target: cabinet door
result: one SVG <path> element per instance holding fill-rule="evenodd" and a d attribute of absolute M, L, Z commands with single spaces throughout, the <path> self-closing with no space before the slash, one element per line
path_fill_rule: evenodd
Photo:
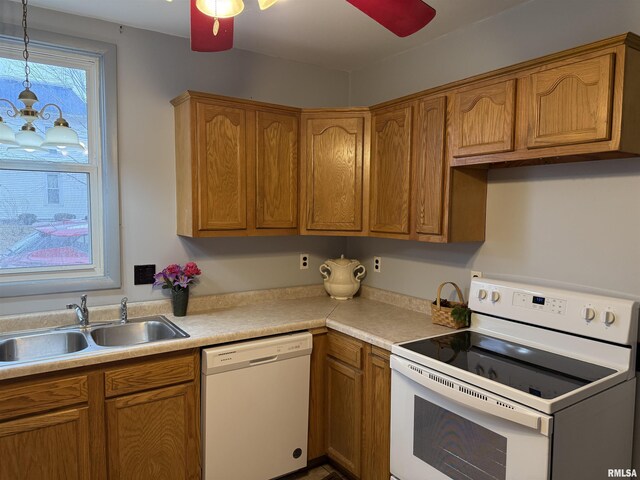
<path fill-rule="evenodd" d="M 197 162 L 199 213 L 199 230 L 233 230 L 246 228 L 246 169 L 247 163 L 245 146 L 246 142 L 246 110 L 211 104 L 197 103 Z"/>
<path fill-rule="evenodd" d="M 372 352 L 368 354 L 365 374 L 366 382 L 364 400 L 365 417 L 364 424 L 363 471 L 362 478 L 369 480 L 386 480 L 390 478 L 390 412 L 391 390 L 391 374 L 389 362 L 389 352 L 372 346 Z"/>
<path fill-rule="evenodd" d="M 411 173 L 411 105 L 394 109 L 373 115 L 373 128 L 371 170 L 370 230 L 376 232 L 409 234 L 410 177 Z"/>
<path fill-rule="evenodd" d="M 415 196 L 414 206 L 416 219 L 416 233 L 438 235 L 442 233 L 442 226 L 443 194 L 445 159 L 444 144 L 446 105 L 446 97 L 437 97 L 419 101 L 416 107 L 414 131 L 414 167 L 413 180 Z"/>
<path fill-rule="evenodd" d="M 325 441 L 325 409 L 326 393 L 325 366 L 328 336 L 326 328 L 323 327 L 309 331 L 313 334 L 313 347 L 310 360 L 310 378 L 309 409 L 308 454 L 308 462 L 326 454 Z"/>
<path fill-rule="evenodd" d="M 196 408 L 196 390 L 193 383 L 164 388 L 126 396 L 106 401 L 108 465 L 110 479 L 142 479 L 163 480 L 196 479 L 200 478 L 199 447 Z"/>
<path fill-rule="evenodd" d="M 306 120 L 306 194 L 307 230 L 342 231 L 362 231 L 363 159 L 364 137 L 364 117 L 351 118 L 312 118 Z"/>
<path fill-rule="evenodd" d="M 257 141 L 256 150 L 256 228 L 297 228 L 298 141 L 298 118 L 294 115 L 288 115 L 269 112 L 258 111 L 256 122 L 256 137 Z"/>
<path fill-rule="evenodd" d="M 531 100 L 528 135 L 528 147 L 530 148 L 609 140 L 611 128 L 611 110 L 613 90 L 613 53 L 602 56 L 566 65 L 551 68 L 532 74 L 530 78 Z"/>
<path fill-rule="evenodd" d="M 54 413 L 32 416 L 8 422 L 0 423 L 0 478 L 19 480 L 77 480 L 90 478 L 90 460 L 89 451 L 90 437 L 89 432 L 88 409 L 84 407 Z"/>
<path fill-rule="evenodd" d="M 460 157 L 513 151 L 513 144 L 515 120 L 515 79 L 502 82 L 463 90 L 455 94 L 453 120 L 453 143 L 452 148 L 454 157 Z"/>
<path fill-rule="evenodd" d="M 361 372 L 343 364 L 331 357 L 327 357 L 326 369 L 327 385 L 326 416 L 327 420 L 326 436 L 327 448 L 327 455 L 358 478 L 360 476 L 361 454 L 362 395 L 363 379 Z"/>

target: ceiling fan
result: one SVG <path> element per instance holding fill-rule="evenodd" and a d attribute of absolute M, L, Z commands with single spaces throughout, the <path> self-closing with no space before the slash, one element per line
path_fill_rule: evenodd
<path fill-rule="evenodd" d="M 233 45 L 234 19 L 244 8 L 243 0 L 190 0 L 191 32 L 191 50 L 201 52 L 216 52 L 231 49 Z M 421 0 L 345 0 L 349 3 L 392 32 L 399 37 L 406 37 L 418 31 L 428 24 L 436 16 L 436 11 Z M 279 0 L 258 0 L 261 10 L 268 8 Z"/>

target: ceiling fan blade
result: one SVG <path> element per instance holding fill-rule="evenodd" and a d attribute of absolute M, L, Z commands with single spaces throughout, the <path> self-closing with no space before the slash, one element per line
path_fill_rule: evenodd
<path fill-rule="evenodd" d="M 416 32 L 424 27 L 435 17 L 436 13 L 435 9 L 425 3 L 421 0 L 348 0 L 346 1 L 354 6 L 399 37 L 406 37 Z"/>
<path fill-rule="evenodd" d="M 234 18 L 219 18 L 219 30 L 216 36 L 213 33 L 214 18 L 203 14 L 196 6 L 196 0 L 190 0 L 191 36 L 191 50 L 199 52 L 217 52 L 231 49 L 233 45 Z"/>

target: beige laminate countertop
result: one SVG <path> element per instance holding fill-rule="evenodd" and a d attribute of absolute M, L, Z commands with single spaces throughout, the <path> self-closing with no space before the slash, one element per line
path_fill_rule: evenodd
<path fill-rule="evenodd" d="M 432 324 L 430 317 L 425 314 L 364 298 L 341 301 L 322 296 L 268 302 L 217 309 L 205 313 L 191 314 L 185 317 L 175 317 L 169 314 L 164 315 L 191 336 L 190 338 L 166 341 L 149 344 L 124 347 L 112 347 L 15 365 L 7 364 L 0 366 L 0 380 L 115 361 L 168 352 L 201 347 L 326 326 L 382 348 L 389 350 L 394 343 L 436 335 L 452 331 L 448 328 Z"/>

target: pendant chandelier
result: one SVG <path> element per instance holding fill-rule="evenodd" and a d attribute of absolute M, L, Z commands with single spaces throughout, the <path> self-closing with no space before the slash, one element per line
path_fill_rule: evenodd
<path fill-rule="evenodd" d="M 244 2 L 241 0 L 196 0 L 196 7 L 204 14 L 214 18 L 213 34 L 217 35 L 219 28 L 219 18 L 231 18 L 240 14 L 244 9 Z M 258 0 L 259 6 L 261 10 L 265 10 L 274 4 L 279 0 Z"/>
<path fill-rule="evenodd" d="M 18 109 L 14 103 L 7 99 L 0 98 L 0 102 L 6 102 L 12 108 L 6 112 L 9 117 L 17 118 L 25 122 L 16 134 L 3 120 L 0 115 L 0 144 L 10 145 L 10 149 L 20 149 L 28 152 L 41 151 L 48 149 L 83 149 L 76 132 L 70 128 L 68 122 L 63 118 L 61 109 L 57 104 L 47 103 L 39 111 L 32 106 L 39 101 L 35 93 L 31 89 L 28 45 L 30 40 L 27 31 L 27 0 L 22 0 L 23 12 L 22 22 L 24 45 L 23 57 L 25 62 L 25 79 L 23 83 L 24 89 L 19 95 L 17 100 L 23 104 L 23 108 Z M 52 117 L 45 110 L 50 107 L 58 110 L 58 117 L 53 123 L 53 127 L 47 130 L 44 139 L 36 131 L 33 122 L 39 119 L 48 120 Z"/>

